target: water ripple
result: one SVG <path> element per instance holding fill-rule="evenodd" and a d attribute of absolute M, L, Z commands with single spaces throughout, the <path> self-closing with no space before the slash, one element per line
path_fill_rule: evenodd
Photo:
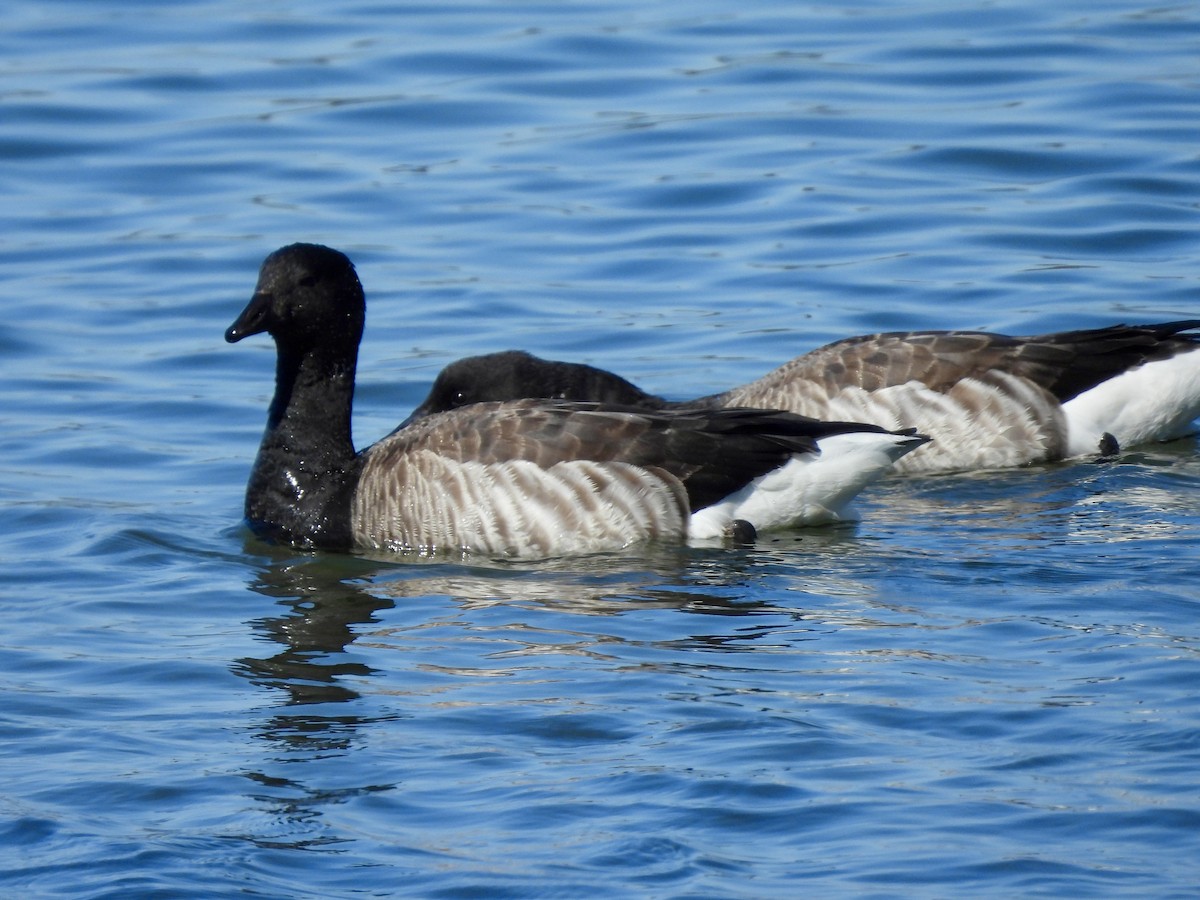
<path fill-rule="evenodd" d="M 19 0 L 0 35 L 3 173 L 0 490 L 5 568 L 2 885 L 10 893 L 86 896 L 257 894 L 312 898 L 404 891 L 414 896 L 651 896 L 938 895 L 1186 896 L 1194 892 L 1197 628 L 1197 441 L 1129 450 L 1114 461 L 886 482 L 865 495 L 860 525 L 768 536 L 744 550 L 657 548 L 535 563 L 306 554 L 263 545 L 239 525 L 243 488 L 271 391 L 272 352 L 265 340 L 228 349 L 220 335 L 246 300 L 264 252 L 296 239 L 325 241 L 352 253 L 371 298 L 354 427 L 361 444 L 393 429 L 452 357 L 510 347 L 603 365 L 675 398 L 722 390 L 839 336 L 885 329 L 983 327 L 1022 333 L 1196 316 L 1195 46 L 1200 20 L 1192 6 L 998 4 L 890 6 L 524 4 L 234 6 L 230 2 L 49 5 Z"/>

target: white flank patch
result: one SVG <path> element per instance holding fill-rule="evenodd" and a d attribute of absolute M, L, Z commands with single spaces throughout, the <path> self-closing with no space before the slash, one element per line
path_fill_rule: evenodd
<path fill-rule="evenodd" d="M 924 439 L 880 433 L 854 432 L 822 438 L 819 442 L 820 454 L 797 454 L 781 467 L 760 477 L 718 503 L 692 513 L 688 531 L 689 539 L 701 541 L 721 537 L 726 526 L 735 519 L 748 520 L 758 531 L 852 520 L 856 518 L 849 503 L 867 486 L 889 472 L 895 460 L 919 446 Z"/>
<path fill-rule="evenodd" d="M 1068 431 L 1067 456 L 1095 454 L 1102 434 L 1108 432 L 1116 438 L 1121 448 L 1149 442 L 1174 439 L 1194 431 L 1194 422 L 1200 414 L 1200 349 L 1146 364 L 1106 381 L 1064 404 Z"/>

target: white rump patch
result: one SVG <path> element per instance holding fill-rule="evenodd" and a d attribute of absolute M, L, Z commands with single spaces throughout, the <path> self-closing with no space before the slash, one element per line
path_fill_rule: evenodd
<path fill-rule="evenodd" d="M 922 444 L 923 438 L 866 432 L 853 432 L 824 438 L 818 442 L 820 454 L 797 454 L 781 467 L 760 477 L 718 503 L 693 513 L 688 530 L 690 540 L 707 540 L 721 537 L 726 526 L 734 519 L 748 520 L 758 531 L 852 520 L 856 518 L 850 503 L 863 489 L 889 472 L 895 461 Z"/>
<path fill-rule="evenodd" d="M 1107 432 L 1113 435 L 1121 448 L 1150 442 L 1174 439 L 1193 432 L 1195 421 L 1200 414 L 1200 350 L 1194 350 L 1163 360 L 1148 363 L 1106 381 L 1064 404 L 1068 434 L 1067 456 L 1096 454 L 1102 434 Z"/>

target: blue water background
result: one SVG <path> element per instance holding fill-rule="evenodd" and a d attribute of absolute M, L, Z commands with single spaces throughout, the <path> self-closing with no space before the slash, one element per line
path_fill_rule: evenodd
<path fill-rule="evenodd" d="M 1200 881 L 1200 503 L 1200 457 L 1195 439 L 1128 452 L 1117 460 L 884 483 L 865 496 L 860 526 L 777 536 L 745 551 L 654 550 L 539 563 L 411 562 L 283 551 L 253 541 L 239 525 L 241 495 L 272 387 L 270 342 L 222 343 L 267 251 L 296 240 L 325 241 L 354 257 L 370 299 L 354 433 L 361 444 L 387 433 L 424 394 L 439 366 L 462 355 L 512 347 L 603 365 L 671 397 L 720 391 L 834 338 L 884 329 L 985 328 L 1019 333 L 1200 315 L 1200 5 L 1119 3 L 679 2 L 268 3 L 12 0 L 0 31 L 0 562 L 0 890 L 17 897 L 410 897 L 1194 897 Z"/>

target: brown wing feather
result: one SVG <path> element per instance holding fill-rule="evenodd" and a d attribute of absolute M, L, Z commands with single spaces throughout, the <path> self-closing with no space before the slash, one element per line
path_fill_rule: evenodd
<path fill-rule="evenodd" d="M 385 473 L 403 470 L 404 461 L 415 454 L 429 452 L 453 462 L 489 465 L 520 460 L 548 469 L 562 461 L 585 460 L 600 463 L 623 463 L 664 473 L 685 484 L 692 510 L 707 506 L 785 462 L 792 454 L 816 452 L 816 438 L 846 431 L 881 430 L 862 424 L 822 422 L 783 412 L 729 408 L 650 411 L 594 403 L 536 400 L 478 404 L 424 418 L 388 436 L 364 453 L 374 477 L 387 477 Z"/>
<path fill-rule="evenodd" d="M 1013 355 L 1013 370 L 1050 391 L 1063 403 L 1117 374 L 1150 362 L 1197 350 L 1200 346 L 1200 335 L 1183 333 L 1200 328 L 1200 320 L 1188 320 L 1150 325 L 1124 325 L 1043 335 L 1017 339 L 1020 345 Z"/>
<path fill-rule="evenodd" d="M 840 340 L 791 360 L 756 381 L 701 401 L 706 405 L 740 404 L 753 405 L 780 397 L 797 396 L 797 403 L 788 408 L 819 415 L 820 403 L 852 386 L 869 392 L 914 381 L 942 393 L 966 378 L 986 380 L 990 373 L 1005 373 L 1024 378 L 1063 402 L 1128 369 L 1144 363 L 1197 349 L 1200 336 L 1180 333 L 1200 327 L 1200 319 L 1143 326 L 1121 326 L 1021 337 L 966 331 L 880 333 Z"/>
<path fill-rule="evenodd" d="M 964 332 L 924 333 L 891 333 L 862 336 L 838 341 L 793 359 L 757 380 L 711 399 L 720 405 L 731 400 L 752 405 L 755 399 L 785 394 L 799 384 L 812 391 L 814 402 L 827 400 L 848 387 L 871 391 L 916 381 L 943 393 L 965 377 L 977 376 L 995 368 L 1009 368 L 1015 339 L 992 334 Z"/>

